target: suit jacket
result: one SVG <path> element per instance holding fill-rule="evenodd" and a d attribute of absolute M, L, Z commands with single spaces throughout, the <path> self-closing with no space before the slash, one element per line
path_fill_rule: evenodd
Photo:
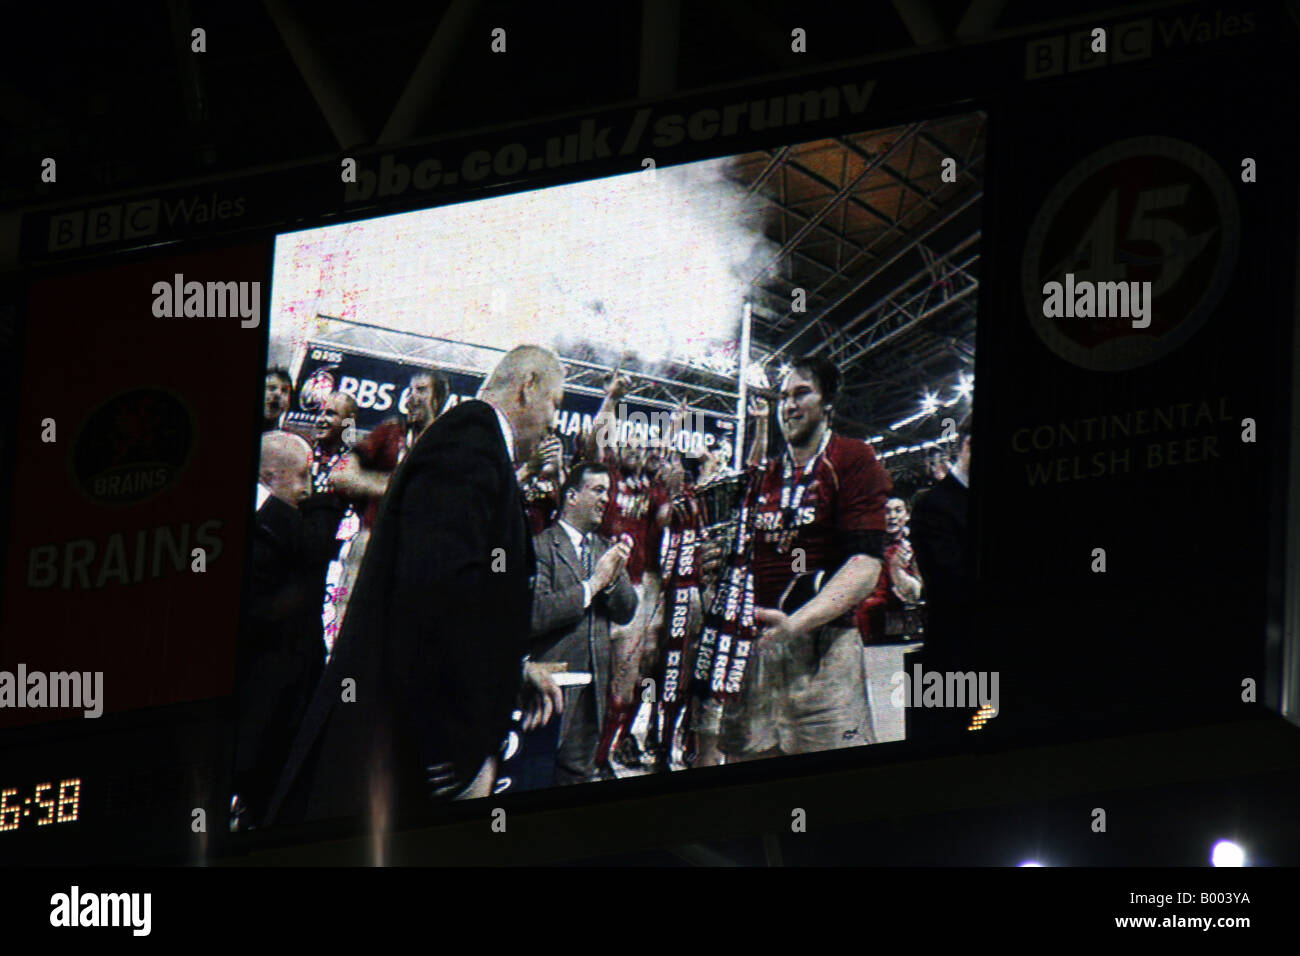
<path fill-rule="evenodd" d="M 272 800 L 269 823 L 359 815 L 381 799 L 396 815 L 430 801 L 424 767 L 450 761 L 458 781 L 467 785 L 487 757 L 496 754 L 510 724 L 530 635 L 531 583 L 535 565 L 514 470 L 494 408 L 479 400 L 458 404 L 427 429 L 391 478 L 335 649 Z M 354 680 L 355 700 L 343 701 L 344 679 Z"/>
<path fill-rule="evenodd" d="M 567 662 L 571 671 L 593 671 L 593 686 L 598 728 L 603 725 L 607 691 L 611 673 L 609 623 L 626 624 L 635 616 L 638 599 L 626 570 L 621 571 L 612 587 L 595 595 L 589 608 L 584 609 L 580 559 L 568 534 L 558 523 L 536 536 L 534 543 L 537 559 L 537 573 L 532 614 L 532 629 L 535 642 L 533 658 L 540 661 Z M 599 535 L 592 535 L 592 568 L 611 546 L 611 541 Z"/>
<path fill-rule="evenodd" d="M 254 821 L 264 811 L 325 664 L 321 614 L 327 566 L 337 545 L 334 533 L 343 510 L 327 502 L 303 502 L 303 513 L 271 495 L 255 515 L 249 589 L 249 611 L 237 657 L 237 738 L 235 786 Z"/>
<path fill-rule="evenodd" d="M 925 655 L 935 669 L 960 669 L 972 602 L 973 548 L 967 531 L 969 490 L 950 474 L 941 481 L 916 504 L 910 520 L 911 538 L 924 587 L 927 610 L 927 629 Z"/>

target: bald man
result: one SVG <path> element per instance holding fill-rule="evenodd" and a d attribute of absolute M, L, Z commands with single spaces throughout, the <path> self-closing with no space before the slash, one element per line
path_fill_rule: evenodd
<path fill-rule="evenodd" d="M 328 569 L 322 609 L 325 624 L 324 639 L 328 654 L 332 649 L 347 607 L 353 582 L 346 572 L 351 563 L 351 549 L 361 530 L 361 516 L 367 504 L 365 496 L 355 494 L 345 480 L 335 481 L 337 475 L 341 480 L 347 472 L 358 407 L 354 395 L 337 390 L 325 400 L 314 427 L 315 439 L 311 469 L 312 494 L 317 497 L 332 496 L 342 505 L 342 514 L 334 532 L 337 542 L 334 558 Z"/>
<path fill-rule="evenodd" d="M 315 442 L 312 469 L 313 490 L 318 493 L 331 492 L 330 481 L 331 473 L 341 464 L 350 447 L 345 437 L 348 433 L 348 424 L 355 426 L 357 410 L 356 399 L 346 392 L 335 392 L 326 401 L 317 419 L 315 427 Z"/>
<path fill-rule="evenodd" d="M 562 696 L 540 667 L 523 662 L 529 648 L 534 558 L 514 468 L 529 458 L 553 422 L 564 393 L 564 369 L 554 352 L 535 346 L 520 346 L 506 355 L 487 379 L 477 399 L 461 403 L 438 418 L 423 433 L 391 479 L 334 652 L 273 797 L 270 818 L 277 823 L 371 814 L 388 819 L 407 817 L 436 802 L 490 795 L 493 791 L 499 754 L 520 696 L 529 716 L 524 727 L 538 726 L 562 709 Z M 344 703 L 344 680 L 351 678 L 355 692 Z"/>
<path fill-rule="evenodd" d="M 257 486 L 248 618 L 237 655 L 237 740 L 233 829 L 246 829 L 259 824 L 324 666 L 320 605 L 327 565 L 336 547 L 333 534 L 340 513 L 308 499 L 312 448 L 303 437 L 276 429 L 263 434 Z"/>
<path fill-rule="evenodd" d="M 259 478 L 257 507 L 260 511 L 268 496 L 274 496 L 294 509 L 309 495 L 310 469 L 312 450 L 305 440 L 299 436 L 285 431 L 274 430 L 263 433 L 259 466 Z"/>

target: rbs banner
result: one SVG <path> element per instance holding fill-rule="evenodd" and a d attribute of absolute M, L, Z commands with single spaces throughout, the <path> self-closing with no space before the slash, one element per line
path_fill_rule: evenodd
<path fill-rule="evenodd" d="M 366 433 L 389 418 L 406 414 L 411 375 L 433 368 L 449 382 L 448 407 L 476 396 L 484 378 L 482 374 L 418 364 L 349 350 L 328 343 L 310 342 L 296 382 L 288 424 L 300 427 L 308 426 L 316 420 L 324 399 L 337 390 L 353 395 L 358 405 L 356 429 Z M 704 412 L 693 417 L 679 441 L 683 454 L 694 455 L 735 439 L 734 419 Z M 601 405 L 601 396 L 567 390 L 557 421 L 558 430 L 571 447 L 583 429 L 592 427 L 592 419 Z M 624 419 L 648 422 L 650 428 L 663 419 L 666 409 L 632 400 L 622 401 Z"/>

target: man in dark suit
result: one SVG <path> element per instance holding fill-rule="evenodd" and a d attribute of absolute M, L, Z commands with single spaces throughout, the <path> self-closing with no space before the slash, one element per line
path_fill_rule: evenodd
<path fill-rule="evenodd" d="M 332 492 L 350 501 L 360 517 L 360 525 L 342 553 L 332 605 L 335 618 L 332 634 L 327 626 L 327 634 L 331 640 L 341 628 L 378 513 L 390 478 L 409 450 L 436 417 L 446 400 L 448 383 L 434 371 L 422 371 L 412 376 L 406 398 L 408 413 L 380 424 L 364 439 L 350 448 L 349 453 L 329 472 L 328 487 Z"/>
<path fill-rule="evenodd" d="M 334 531 L 342 514 L 342 505 L 329 497 L 308 498 L 312 449 L 303 437 L 279 430 L 263 433 L 250 576 L 248 615 L 237 657 L 237 738 L 233 829 L 246 829 L 259 824 L 324 666 L 321 610 L 326 569 L 336 546 Z"/>
<path fill-rule="evenodd" d="M 611 475 L 608 466 L 584 461 L 573 468 L 560 491 L 562 506 L 558 522 L 535 537 L 538 568 L 532 618 L 533 633 L 538 645 L 533 656 L 541 662 L 563 662 L 570 671 L 592 674 L 592 683 L 566 688 L 555 770 L 556 784 L 575 784 L 609 774 L 607 769 L 594 766 L 611 675 L 610 623 L 626 624 L 634 618 L 638 599 L 625 567 L 632 546 L 625 540 L 614 543 L 595 533 L 609 504 Z"/>
<path fill-rule="evenodd" d="M 564 369 L 553 351 L 522 345 L 504 356 L 475 400 L 461 403 L 427 428 L 391 478 L 340 636 L 271 803 L 271 823 L 369 814 L 378 821 L 416 811 L 434 801 L 484 796 L 493 792 L 499 751 L 524 684 L 529 684 L 537 710 L 562 707 L 560 693 L 539 668 L 523 666 L 530 639 L 531 589 L 534 559 L 515 475 L 515 462 L 528 457 L 553 421 L 564 394 Z"/>
<path fill-rule="evenodd" d="M 945 477 L 917 502 L 911 520 L 911 539 L 925 592 L 927 619 L 921 661 L 926 671 L 957 672 L 966 670 L 973 596 L 972 589 L 973 549 L 968 531 L 969 485 L 971 442 L 969 416 L 958 429 L 958 452 Z M 966 708 L 924 708 L 913 705 L 909 710 L 909 737 L 960 732 L 968 723 L 973 710 Z"/>

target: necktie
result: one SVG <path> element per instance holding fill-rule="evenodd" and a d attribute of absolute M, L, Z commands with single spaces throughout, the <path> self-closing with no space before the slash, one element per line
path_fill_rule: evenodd
<path fill-rule="evenodd" d="M 593 571 L 591 541 L 590 533 L 583 535 L 580 551 L 580 560 L 584 581 L 590 579 Z M 589 666 L 594 667 L 595 658 L 594 643 L 594 616 L 589 608 L 586 614 L 586 624 L 589 654 Z M 592 594 L 593 604 L 596 595 Z"/>

